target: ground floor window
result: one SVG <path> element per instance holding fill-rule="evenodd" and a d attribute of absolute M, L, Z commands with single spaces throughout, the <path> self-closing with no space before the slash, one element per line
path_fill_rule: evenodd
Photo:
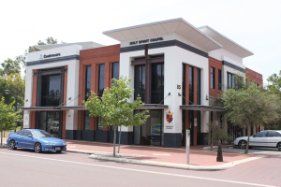
<path fill-rule="evenodd" d="M 133 131 L 134 140 L 134 144 L 141 145 L 152 145 L 159 146 L 163 145 L 163 110 L 150 110 L 150 116 L 146 123 L 147 124 L 141 125 L 143 126 L 134 127 L 134 133 Z"/>
<path fill-rule="evenodd" d="M 62 122 L 62 112 L 56 111 L 44 111 L 40 112 L 37 112 L 36 117 L 36 128 L 44 130 L 48 132 L 52 135 L 56 137 L 61 137 Z"/>

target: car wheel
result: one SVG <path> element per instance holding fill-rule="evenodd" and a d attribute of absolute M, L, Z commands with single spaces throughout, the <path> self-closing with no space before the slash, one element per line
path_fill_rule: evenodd
<path fill-rule="evenodd" d="M 14 140 L 10 140 L 9 143 L 9 148 L 13 150 L 17 149 L 16 148 L 16 142 Z"/>
<path fill-rule="evenodd" d="M 280 141 L 277 145 L 278 151 L 281 151 L 281 143 Z"/>
<path fill-rule="evenodd" d="M 34 146 L 34 150 L 36 153 L 40 153 L 42 150 L 41 144 L 40 143 L 36 143 Z"/>
<path fill-rule="evenodd" d="M 238 144 L 238 146 L 241 150 L 242 149 L 246 148 L 247 142 L 244 140 L 240 140 Z"/>

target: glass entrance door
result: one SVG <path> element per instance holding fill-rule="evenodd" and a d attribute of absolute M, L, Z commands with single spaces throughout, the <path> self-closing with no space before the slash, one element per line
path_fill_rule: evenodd
<path fill-rule="evenodd" d="M 140 126 L 134 127 L 134 144 L 149 145 L 161 146 L 163 144 L 162 142 L 163 130 L 162 132 L 163 127 L 162 110 L 150 110 L 150 117 L 144 125 Z"/>
<path fill-rule="evenodd" d="M 40 112 L 38 116 L 39 119 L 37 121 L 37 128 L 44 130 L 48 132 L 54 136 L 57 137 L 61 137 L 61 112 L 55 111 L 54 113 L 53 111 L 51 112 L 47 111 L 49 112 Z"/>

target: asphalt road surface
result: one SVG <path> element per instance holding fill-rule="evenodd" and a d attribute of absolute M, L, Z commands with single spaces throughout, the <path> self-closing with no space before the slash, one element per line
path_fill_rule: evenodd
<path fill-rule="evenodd" d="M 75 153 L 54 154 L 48 153 L 37 154 L 33 152 L 20 150 L 13 151 L 6 149 L 0 149 L 0 186 L 4 187 L 93 187 L 155 187 L 159 186 L 164 187 L 172 186 L 175 187 L 202 187 L 207 186 L 214 187 L 231 187 L 235 186 L 244 187 L 254 186 L 261 187 L 281 186 L 281 155 L 277 154 L 239 165 L 230 169 L 221 171 L 195 171 L 155 167 L 126 164 L 92 160 L 88 158 L 88 155 Z"/>

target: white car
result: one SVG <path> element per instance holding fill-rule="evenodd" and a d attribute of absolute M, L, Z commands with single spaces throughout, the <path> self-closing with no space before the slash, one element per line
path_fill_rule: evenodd
<path fill-rule="evenodd" d="M 279 151 L 281 151 L 281 130 L 267 130 L 259 132 L 258 133 L 252 136 L 250 136 L 249 142 L 249 146 L 254 147 L 259 147 L 257 146 L 264 147 L 274 147 L 278 148 Z M 245 148 L 248 140 L 248 137 L 246 136 L 242 136 L 244 137 L 239 137 L 234 140 L 234 146 L 238 146 L 240 148 Z"/>

